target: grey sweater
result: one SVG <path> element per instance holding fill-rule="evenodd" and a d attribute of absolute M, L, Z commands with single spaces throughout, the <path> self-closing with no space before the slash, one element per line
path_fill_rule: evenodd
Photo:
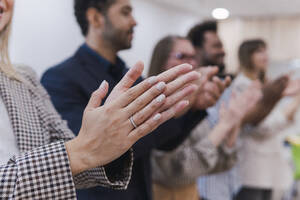
<path fill-rule="evenodd" d="M 172 152 L 155 151 L 152 153 L 153 181 L 156 183 L 171 187 L 177 187 L 195 183 L 196 179 L 200 176 L 224 171 L 230 169 L 236 162 L 236 151 L 229 151 L 221 145 L 220 147 L 216 147 L 209 141 L 208 136 L 212 129 L 208 120 L 206 118 L 195 128 L 185 142 Z"/>

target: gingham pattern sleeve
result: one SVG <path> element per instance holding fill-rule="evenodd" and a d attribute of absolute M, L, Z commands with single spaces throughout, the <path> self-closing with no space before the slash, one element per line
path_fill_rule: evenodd
<path fill-rule="evenodd" d="M 24 155 L 11 159 L 7 165 L 0 167 L 0 199 L 13 199 L 17 200 L 32 199 L 46 200 L 51 199 L 61 200 L 72 199 L 76 199 L 75 188 L 69 163 L 64 143 L 65 142 L 62 141 L 41 147 L 26 153 Z"/>
<path fill-rule="evenodd" d="M 77 189 L 94 187 L 97 186 L 101 186 L 108 187 L 114 189 L 126 189 L 130 181 L 132 169 L 133 161 L 133 151 L 129 150 L 124 157 L 126 157 L 122 163 L 123 164 L 119 166 L 119 170 L 114 170 L 110 174 L 109 166 L 105 167 L 99 167 L 79 174 L 74 177 L 74 181 Z M 31 68 L 27 67 L 22 67 L 21 70 L 22 73 L 30 83 L 36 88 L 36 92 L 40 94 L 43 99 L 43 104 L 40 109 L 43 110 L 44 115 L 41 120 L 44 120 L 44 124 L 47 124 L 48 130 L 50 134 L 50 142 L 54 142 L 58 140 L 62 140 L 66 141 L 75 137 L 71 130 L 67 127 L 67 123 L 60 118 L 62 117 L 58 114 L 50 100 L 48 93 L 46 91 L 38 81 L 36 77 L 35 73 Z"/>

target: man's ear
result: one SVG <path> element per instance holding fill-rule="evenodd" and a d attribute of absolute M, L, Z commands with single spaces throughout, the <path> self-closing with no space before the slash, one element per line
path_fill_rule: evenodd
<path fill-rule="evenodd" d="M 88 23 L 90 27 L 98 28 L 102 26 L 103 26 L 104 22 L 104 16 L 95 8 L 89 8 L 87 11 L 86 16 Z"/>

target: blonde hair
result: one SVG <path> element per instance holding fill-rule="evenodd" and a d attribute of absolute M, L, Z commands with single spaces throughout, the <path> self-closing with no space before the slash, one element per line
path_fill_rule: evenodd
<path fill-rule="evenodd" d="M 9 48 L 9 40 L 11 29 L 11 20 L 8 24 L 0 34 L 0 71 L 4 73 L 7 76 L 12 79 L 19 80 L 19 81 L 21 80 L 20 76 L 14 68 L 10 60 L 8 48 Z"/>

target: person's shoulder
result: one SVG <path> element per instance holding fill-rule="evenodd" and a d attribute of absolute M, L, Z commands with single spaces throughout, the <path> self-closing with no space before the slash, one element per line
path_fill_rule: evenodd
<path fill-rule="evenodd" d="M 29 75 L 35 76 L 37 75 L 35 71 L 34 72 L 33 68 L 27 65 L 19 64 L 14 64 L 14 67 L 18 73 L 22 74 L 20 75 L 24 75 L 31 76 Z"/>
<path fill-rule="evenodd" d="M 52 80 L 53 79 L 57 80 L 62 79 L 72 79 L 73 76 L 76 76 L 81 73 L 77 72 L 76 74 L 76 71 L 78 71 L 78 62 L 75 56 L 73 56 L 61 62 L 60 63 L 49 68 L 43 73 L 41 80 L 42 83 L 50 79 Z"/>
<path fill-rule="evenodd" d="M 58 74 L 64 73 L 64 71 L 74 70 L 76 62 L 74 58 L 75 57 L 71 57 L 61 62 L 60 63 L 49 68 L 43 73 L 46 74 L 55 74 L 60 75 Z"/>
<path fill-rule="evenodd" d="M 37 79 L 38 81 L 38 78 L 36 77 L 38 77 L 36 72 L 29 66 L 20 64 L 15 64 L 14 67 L 16 69 L 17 73 L 21 75 L 24 78 L 28 80 L 30 80 L 36 82 Z"/>
<path fill-rule="evenodd" d="M 251 85 L 252 81 L 243 74 L 241 72 L 235 79 L 232 84 L 232 87 L 231 87 L 233 91 L 238 92 L 242 92 L 246 89 Z"/>
<path fill-rule="evenodd" d="M 19 75 L 21 76 L 21 80 L 25 83 L 30 85 L 31 86 L 38 88 L 40 87 L 40 84 L 37 73 L 30 67 L 26 65 L 15 64 L 14 67 Z"/>
<path fill-rule="evenodd" d="M 81 68 L 80 66 L 79 68 L 81 61 L 80 63 L 80 58 L 82 50 L 82 47 L 80 47 L 73 55 L 55 65 L 50 67 L 44 72 L 43 76 L 46 75 L 53 75 L 60 76 L 70 74 L 74 74 L 75 71 Z M 73 73 L 70 73 L 71 72 Z"/>

